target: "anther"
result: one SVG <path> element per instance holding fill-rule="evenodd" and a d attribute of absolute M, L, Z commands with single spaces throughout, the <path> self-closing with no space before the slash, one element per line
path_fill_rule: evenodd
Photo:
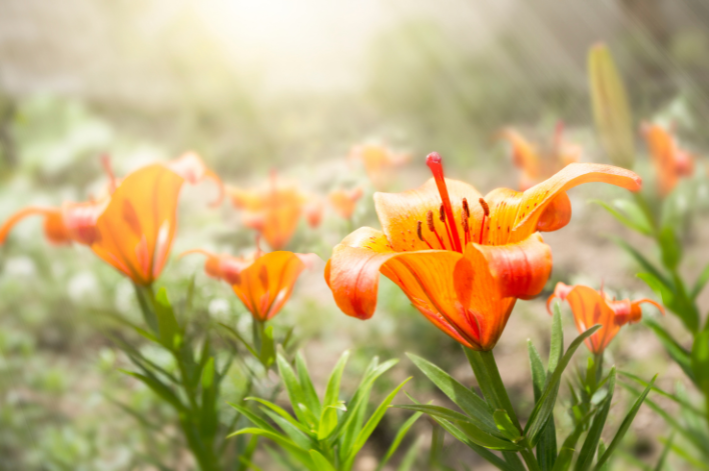
<path fill-rule="evenodd" d="M 469 218 L 470 218 L 470 212 L 468 202 L 466 198 L 463 198 L 462 202 L 463 206 L 464 215 L 466 219 Z"/>
<path fill-rule="evenodd" d="M 437 240 L 440 245 L 441 249 L 446 249 L 446 247 L 443 242 L 441 238 L 438 234 L 435 227 L 433 211 L 429 210 L 426 215 L 426 220 L 428 228 L 435 236 Z"/>
<path fill-rule="evenodd" d="M 423 237 L 422 229 L 422 225 L 423 225 L 422 221 L 417 221 L 417 234 L 419 239 L 427 244 L 430 249 L 434 249 L 433 248 L 429 242 Z"/>
<path fill-rule="evenodd" d="M 484 214 L 486 217 L 489 216 L 490 213 L 489 206 L 485 200 L 483 199 L 485 198 L 479 198 L 479 202 L 482 208 L 483 208 Z"/>

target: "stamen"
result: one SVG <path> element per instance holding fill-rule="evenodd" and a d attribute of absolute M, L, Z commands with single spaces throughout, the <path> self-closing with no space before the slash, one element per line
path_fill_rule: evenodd
<path fill-rule="evenodd" d="M 420 240 L 424 242 L 428 245 L 430 249 L 434 249 L 433 248 L 429 242 L 423 237 L 422 230 L 422 221 L 417 221 L 417 235 Z"/>
<path fill-rule="evenodd" d="M 482 242 L 484 230 L 486 226 L 485 225 L 485 219 L 489 216 L 490 212 L 489 207 L 485 200 L 483 198 L 479 198 L 479 202 L 483 210 L 483 217 L 481 223 L 480 233 L 479 237 L 479 241 L 478 243 L 482 245 Z"/>
<path fill-rule="evenodd" d="M 446 247 L 443 243 L 442 239 L 441 238 L 437 233 L 434 222 L 433 213 L 430 209 L 426 214 L 426 218 L 428 229 L 432 232 L 433 232 L 437 239 L 442 249 L 446 249 Z"/>
<path fill-rule="evenodd" d="M 443 204 L 442 203 L 439 209 L 439 218 L 444 225 L 445 226 L 448 239 L 451 244 L 452 249 L 455 250 L 455 245 L 452 238 L 451 233 L 449 226 L 446 221 L 445 209 Z"/>
<path fill-rule="evenodd" d="M 450 221 L 450 224 L 446 224 L 447 230 L 449 230 L 452 234 L 451 242 L 454 249 L 459 252 L 462 252 L 462 250 L 451 204 L 449 195 L 445 181 L 444 176 L 441 157 L 438 153 L 434 152 L 427 156 L 426 162 L 432 173 L 442 200 L 444 210 L 448 220 Z"/>
<path fill-rule="evenodd" d="M 461 216 L 463 229 L 464 231 L 464 242 L 467 247 L 469 240 L 470 231 L 469 230 L 469 225 L 467 217 L 465 215 L 465 209 L 463 209 Z"/>

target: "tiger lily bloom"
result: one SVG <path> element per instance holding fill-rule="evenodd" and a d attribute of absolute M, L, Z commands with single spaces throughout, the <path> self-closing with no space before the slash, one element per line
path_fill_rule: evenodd
<path fill-rule="evenodd" d="M 264 187 L 252 190 L 244 190 L 237 188 L 228 188 L 227 191 L 231 197 L 234 206 L 243 210 L 242 221 L 246 226 L 259 232 L 273 250 L 278 250 L 286 246 L 292 237 L 296 229 L 305 204 L 306 198 L 296 186 L 292 184 L 278 181 L 276 175 L 272 173 L 269 184 Z"/>
<path fill-rule="evenodd" d="M 27 215 L 40 214 L 45 216 L 45 232 L 49 240 L 56 243 L 68 243 L 75 242 L 90 246 L 94 253 L 139 285 L 150 285 L 159 275 L 167 259 L 176 227 L 176 212 L 179 193 L 183 183 L 188 180 L 178 173 L 187 168 L 178 166 L 173 170 L 171 163 L 157 163 L 136 170 L 123 179 L 111 182 L 116 191 L 96 202 L 80 203 L 66 203 L 59 209 L 51 209 L 30 207 L 20 211 L 10 218 L 0 229 L 0 243 L 4 240 L 12 226 Z"/>
<path fill-rule="evenodd" d="M 357 201 L 361 198 L 363 193 L 361 188 L 357 187 L 349 191 L 342 189 L 332 191 L 329 195 L 329 199 L 330 203 L 337 213 L 344 219 L 349 220 L 352 216 L 356 207 Z"/>
<path fill-rule="evenodd" d="M 666 196 L 674 189 L 681 177 L 692 176 L 694 169 L 694 157 L 688 152 L 680 148 L 671 132 L 657 124 L 644 123 L 641 129 L 646 140 L 658 181 L 658 188 L 661 196 Z"/>
<path fill-rule="evenodd" d="M 506 189 L 494 190 L 484 197 L 470 185 L 456 180 L 445 179 L 440 156 L 434 152 L 426 158 L 434 177 L 417 189 L 398 194 L 378 193 L 374 195 L 375 207 L 384 232 L 367 227 L 356 230 L 335 247 L 325 270 L 325 278 L 339 307 L 345 314 L 362 319 L 370 319 L 376 308 L 379 272 L 389 278 L 401 288 L 417 309 L 435 325 L 464 346 L 476 350 L 491 350 L 497 343 L 517 299 L 530 299 L 542 290 L 550 274 L 552 264 L 551 250 L 536 231 L 554 231 L 566 225 L 571 218 L 571 204 L 565 191 L 583 183 L 606 182 L 634 191 L 640 190 L 641 180 L 634 172 L 612 166 L 596 164 L 571 164 L 549 179 L 523 192 Z"/>
<path fill-rule="evenodd" d="M 264 322 L 273 318 L 281 309 L 290 297 L 297 279 L 304 270 L 312 265 L 318 257 L 314 254 L 300 254 L 284 251 L 278 251 L 265 254 L 258 250 L 249 257 L 236 257 L 225 254 L 214 254 L 201 249 L 195 249 L 183 253 L 182 256 L 192 253 L 202 254 L 207 257 L 204 268 L 207 275 L 224 281 L 231 285 L 234 292 L 256 320 Z"/>
<path fill-rule="evenodd" d="M 587 286 L 581 285 L 568 286 L 559 281 L 556 286 L 553 294 L 548 298 L 547 305 L 548 309 L 554 299 L 568 302 L 572 310 L 577 329 L 582 333 L 596 324 L 600 324 L 601 328 L 584 341 L 591 352 L 597 355 L 602 353 L 619 331 L 623 325 L 636 323 L 640 321 L 642 317 L 641 303 L 649 303 L 655 306 L 664 314 L 663 306 L 652 300 L 645 298 L 630 302 L 630 299 L 615 300 L 601 290 L 597 291 Z"/>
<path fill-rule="evenodd" d="M 567 165 L 571 163 L 579 162 L 581 155 L 581 150 L 578 146 L 569 144 L 563 141 L 563 123 L 558 123 L 552 144 L 540 150 L 538 146 L 525 139 L 522 135 L 512 128 L 504 129 L 500 134 L 500 138 L 509 142 L 512 147 L 512 161 L 522 172 L 519 185 L 521 192 L 555 174 Z"/>
<path fill-rule="evenodd" d="M 386 146 L 367 144 L 353 147 L 348 157 L 349 160 L 361 160 L 364 166 L 365 171 L 370 180 L 378 187 L 386 183 L 387 171 L 392 168 L 400 166 L 408 162 L 411 157 L 407 154 L 394 152 Z"/>

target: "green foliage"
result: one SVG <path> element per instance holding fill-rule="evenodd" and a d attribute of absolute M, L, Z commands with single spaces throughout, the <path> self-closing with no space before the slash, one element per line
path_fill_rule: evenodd
<path fill-rule="evenodd" d="M 248 434 L 265 437 L 275 442 L 290 460 L 314 471 L 329 469 L 346 471 L 351 469 L 358 454 L 381 421 L 390 404 L 408 379 L 396 386 L 367 418 L 367 409 L 372 388 L 376 380 L 395 365 L 397 361 L 390 361 L 380 364 L 377 358 L 372 359 L 350 401 L 341 400 L 340 382 L 350 353 L 346 351 L 340 358 L 331 375 L 322 401 L 317 397 L 306 365 L 301 355 L 297 355 L 294 369 L 282 354 L 278 352 L 276 361 L 281 378 L 285 386 L 294 416 L 270 401 L 259 398 L 247 398 L 258 403 L 260 411 L 267 415 L 276 425 L 272 425 L 244 405 L 232 404 L 235 409 L 249 419 L 255 427 L 244 428 L 232 433 L 229 437 Z M 380 467 L 385 465 L 398 448 L 407 432 L 419 417 L 420 413 L 412 417 L 401 426 L 391 446 L 380 463 Z"/>
<path fill-rule="evenodd" d="M 557 449 L 555 420 L 553 415 L 562 375 L 579 346 L 601 326 L 594 326 L 576 338 L 564 353 L 560 308 L 555 305 L 549 355 L 546 369 L 534 345 L 528 343 L 534 393 L 534 407 L 524 428 L 522 428 L 500 377 L 492 352 L 465 350 L 483 394 L 482 398 L 458 382 L 443 370 L 415 355 L 408 355 L 420 370 L 464 412 L 462 413 L 439 406 L 416 404 L 398 407 L 428 414 L 449 433 L 499 469 L 506 470 L 523 469 L 522 459 L 529 470 L 567 470 L 573 462 L 576 443 L 590 422 L 591 426 L 576 460 L 575 470 L 587 470 L 592 466 L 598 450 L 595 470 L 601 471 L 619 444 L 652 386 L 653 380 L 645 389 L 625 417 L 610 446 L 601 448 L 600 435 L 604 428 L 610 408 L 615 384 L 615 367 L 606 378 L 600 378 L 601 366 L 590 359 L 588 373 L 580 385 L 582 401 L 576 401 L 571 410 L 578 411 L 579 415 L 572 414 L 575 427 L 564 441 L 561 449 Z M 505 459 L 501 459 L 487 450 L 501 450 Z M 600 403 L 593 403 L 599 392 L 605 394 Z"/>

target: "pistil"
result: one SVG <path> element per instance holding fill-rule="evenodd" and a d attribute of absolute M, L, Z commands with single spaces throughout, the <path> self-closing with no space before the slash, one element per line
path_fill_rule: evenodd
<path fill-rule="evenodd" d="M 427 156 L 426 162 L 432 173 L 436 183 L 442 202 L 442 207 L 444 211 L 441 212 L 442 218 L 441 218 L 446 226 L 453 249 L 462 253 L 460 240 L 448 191 L 445 181 L 444 176 L 441 157 L 438 153 L 434 152 Z M 446 224 L 445 219 L 449 220 L 451 224 Z M 443 218 L 443 214 L 445 214 L 445 218 Z"/>

